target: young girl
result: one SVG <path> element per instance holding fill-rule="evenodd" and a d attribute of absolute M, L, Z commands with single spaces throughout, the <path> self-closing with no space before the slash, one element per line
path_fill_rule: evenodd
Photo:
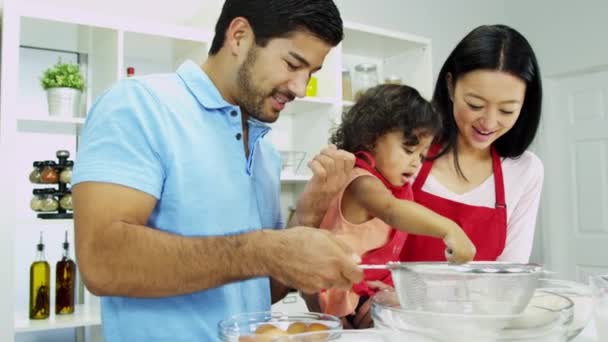
<path fill-rule="evenodd" d="M 448 261 L 460 263 L 472 260 L 475 254 L 475 247 L 457 224 L 412 201 L 411 181 L 416 175 L 427 150 L 441 128 L 441 119 L 429 103 L 413 88 L 402 85 L 380 85 L 369 90 L 361 97 L 350 111 L 344 115 L 341 124 L 330 140 L 339 148 L 354 153 L 357 159 L 349 181 L 341 192 L 332 202 L 321 224 L 321 228 L 329 230 L 352 248 L 361 257 L 364 264 L 382 264 L 398 260 L 408 233 L 442 238 L 447 248 L 445 255 Z M 351 314 L 356 308 L 361 296 L 371 296 L 375 291 L 369 286 L 378 281 L 391 284 L 390 272 L 383 270 L 366 270 L 364 281 L 356 285 L 350 290 L 330 289 L 319 293 L 320 309 L 324 312 L 342 317 Z"/>

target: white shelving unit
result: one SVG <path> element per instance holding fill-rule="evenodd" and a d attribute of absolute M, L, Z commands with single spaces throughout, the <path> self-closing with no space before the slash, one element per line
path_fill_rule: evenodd
<path fill-rule="evenodd" d="M 62 124 L 74 126 L 84 125 L 85 119 L 86 118 L 57 117 L 54 117 L 46 115 L 47 116 L 19 116 L 17 120 L 20 122 L 38 122 L 46 124 Z"/>
<path fill-rule="evenodd" d="M 69 328 L 76 328 L 86 326 L 93 326 L 101 324 L 100 306 L 87 305 L 79 304 L 81 305 L 76 305 L 74 314 L 66 315 L 59 315 L 51 314 L 49 318 L 44 320 L 30 320 L 26 312 L 19 312 L 15 314 L 15 333 L 35 332 Z"/>
<path fill-rule="evenodd" d="M 55 7 L 42 0 L 5 0 L 2 18 L 2 53 L 0 119 L 0 150 L 6 171 L 0 179 L 0 255 L 7 276 L 0 286 L 0 341 L 14 342 L 15 334 L 100 325 L 99 308 L 94 297 L 86 296 L 88 301 L 78 306 L 75 315 L 55 317 L 42 321 L 30 321 L 24 313 L 27 306 L 28 269 L 33 257 L 39 231 L 43 231 L 47 242 L 47 258 L 53 269 L 60 252 L 60 240 L 67 229 L 73 242 L 72 220 L 38 220 L 29 208 L 32 186 L 27 178 L 34 160 L 53 160 L 56 150 L 67 149 L 76 157 L 78 137 L 85 121 L 84 115 L 95 99 L 114 83 L 125 77 L 126 67 L 134 67 L 136 75 L 171 72 L 186 59 L 203 62 L 213 36 L 213 26 L 218 13 L 210 13 L 202 25 L 174 25 L 118 16 L 104 16 L 91 9 Z M 405 83 L 415 86 L 428 98 L 432 92 L 431 43 L 425 38 L 345 21 L 345 40 L 326 57 L 322 70 L 315 75 L 318 79 L 317 96 L 298 99 L 289 104 L 273 127 L 270 137 L 279 150 L 305 151 L 306 155 L 299 170 L 281 173 L 282 188 L 281 199 L 285 215 L 310 177 L 306 164 L 326 144 L 342 113 L 355 103 L 342 100 L 341 72 L 344 67 L 352 71 L 357 63 L 376 63 L 381 80 L 390 75 L 398 75 Z M 55 62 L 40 60 L 36 49 L 62 52 L 66 58 L 77 58 L 86 68 L 87 88 L 81 118 L 48 117 L 45 94 L 37 84 L 41 71 Z"/>
<path fill-rule="evenodd" d="M 303 184 L 304 184 L 310 180 L 310 175 L 306 175 L 306 174 L 302 175 L 286 173 L 282 173 L 281 176 L 281 180 L 284 185 Z"/>

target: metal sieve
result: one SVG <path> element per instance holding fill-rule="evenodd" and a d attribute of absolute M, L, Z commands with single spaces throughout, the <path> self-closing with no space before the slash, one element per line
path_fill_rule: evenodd
<path fill-rule="evenodd" d="M 447 263 L 427 262 L 391 262 L 385 265 L 360 265 L 365 269 L 372 269 L 385 268 L 391 271 L 396 293 L 402 306 L 415 310 L 434 312 L 461 314 L 484 314 L 499 315 L 521 313 L 526 307 L 533 295 L 543 271 L 541 266 L 534 264 L 523 264 L 496 262 L 473 262 L 459 265 Z"/>

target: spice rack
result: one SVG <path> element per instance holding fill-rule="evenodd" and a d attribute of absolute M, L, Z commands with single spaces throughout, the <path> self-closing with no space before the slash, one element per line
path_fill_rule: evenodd
<path fill-rule="evenodd" d="M 57 186 L 50 188 L 37 188 L 32 191 L 34 196 L 30 202 L 30 206 L 33 211 L 38 212 L 37 217 L 41 219 L 73 219 L 71 190 L 69 186 L 71 179 L 74 162 L 68 159 L 70 155 L 69 151 L 63 150 L 56 151 L 57 162 L 51 160 L 45 161 L 36 161 L 33 163 L 34 169 L 30 174 L 29 178 L 32 183 Z"/>

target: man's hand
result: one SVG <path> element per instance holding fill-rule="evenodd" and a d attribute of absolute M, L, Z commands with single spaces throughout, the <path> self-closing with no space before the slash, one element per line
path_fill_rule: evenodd
<path fill-rule="evenodd" d="M 314 227 L 318 227 L 332 199 L 336 196 L 346 183 L 354 166 L 355 158 L 353 154 L 343 150 L 339 150 L 333 145 L 329 145 L 311 160 L 308 165 L 314 174 L 311 179 L 307 184 L 303 192 L 298 199 L 296 207 L 296 214 L 299 224 Z"/>
<path fill-rule="evenodd" d="M 315 293 L 322 289 L 341 288 L 348 289 L 354 284 L 360 282 L 363 277 L 363 271 L 357 267 L 358 258 L 354 257 L 352 251 L 347 245 L 336 239 L 327 231 L 306 227 L 296 227 L 280 231 L 271 231 L 267 233 L 274 235 L 270 238 L 267 250 L 260 252 L 264 253 L 269 275 L 283 284 L 306 293 Z"/>

